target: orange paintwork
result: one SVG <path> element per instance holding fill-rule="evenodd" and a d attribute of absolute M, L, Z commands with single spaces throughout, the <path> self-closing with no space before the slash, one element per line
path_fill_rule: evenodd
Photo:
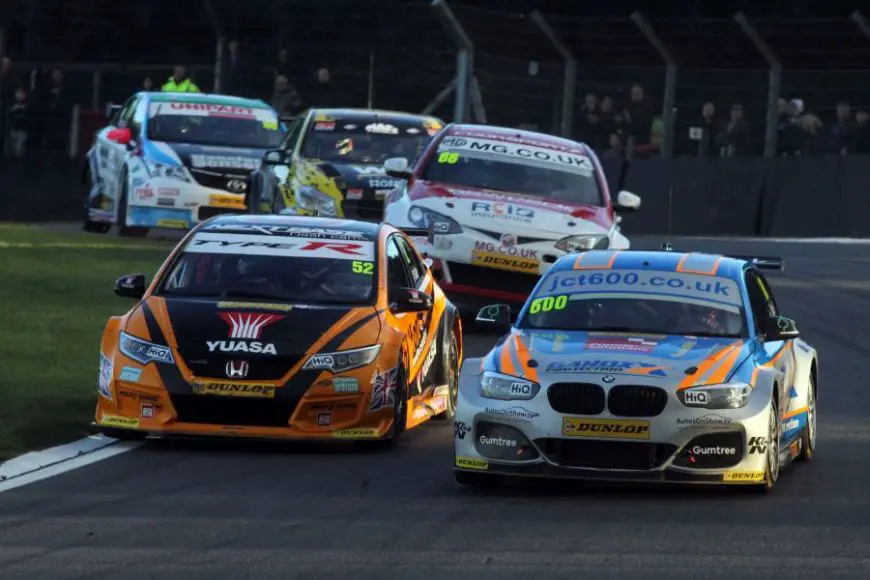
<path fill-rule="evenodd" d="M 394 314 L 390 309 L 387 298 L 387 267 L 385 245 L 389 236 L 399 231 L 386 225 L 381 228 L 378 240 L 378 287 L 375 305 L 353 308 L 310 346 L 304 355 L 280 380 L 258 380 L 255 385 L 278 389 L 299 372 L 307 359 L 348 328 L 368 317 L 368 321 L 344 339 L 336 351 L 372 345 L 376 341 L 382 345 L 378 358 L 371 365 L 338 374 L 343 378 L 356 378 L 360 392 L 336 393 L 331 372 L 323 371 L 312 381 L 296 407 L 286 427 L 240 426 L 177 422 L 177 415 L 155 362 L 143 365 L 125 356 L 118 348 L 120 330 L 153 342 L 141 305 L 147 304 L 174 355 L 178 372 L 188 384 L 198 380 L 179 354 L 178 343 L 164 298 L 152 295 L 165 271 L 198 228 L 191 231 L 176 247 L 155 276 L 140 303 L 124 315 L 109 318 L 103 334 L 100 352 L 113 361 L 111 390 L 114 401 L 98 395 L 95 416 L 97 425 L 132 429 L 156 435 L 173 434 L 269 438 L 317 439 L 332 438 L 365 439 L 383 437 L 392 428 L 394 408 L 386 407 L 370 412 L 373 377 L 400 364 L 405 368 L 410 396 L 407 406 L 407 428 L 412 428 L 447 410 L 446 390 L 435 384 L 420 384 L 420 394 L 414 394 L 415 387 L 444 317 L 448 301 L 428 270 L 418 288 L 430 294 L 435 302 L 431 312 Z M 141 369 L 141 374 L 135 382 L 120 380 L 122 367 Z M 458 315 L 453 322 L 459 348 L 458 361 L 460 366 L 463 354 L 461 324 Z M 327 408 L 332 413 L 329 426 L 318 426 L 317 415 Z M 250 385 L 255 382 L 207 379 L 213 382 Z M 153 416 L 144 417 L 143 404 L 153 407 Z M 436 367 L 441 356 L 440 350 L 430 368 Z"/>

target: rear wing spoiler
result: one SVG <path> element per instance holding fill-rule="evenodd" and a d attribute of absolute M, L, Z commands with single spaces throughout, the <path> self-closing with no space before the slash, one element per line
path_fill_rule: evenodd
<path fill-rule="evenodd" d="M 783 257 L 773 257 L 742 255 L 728 255 L 727 257 L 740 260 L 744 260 L 759 269 L 784 271 L 785 266 Z M 662 245 L 661 251 L 674 251 L 670 243 L 666 243 Z"/>
<path fill-rule="evenodd" d="M 729 256 L 736 259 L 744 260 L 750 263 L 757 268 L 762 269 L 784 271 L 785 264 L 783 258 L 777 257 L 747 256 L 733 255 L 735 256 Z"/>

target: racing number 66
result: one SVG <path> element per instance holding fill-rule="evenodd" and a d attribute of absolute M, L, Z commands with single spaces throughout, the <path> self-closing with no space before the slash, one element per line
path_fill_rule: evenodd
<path fill-rule="evenodd" d="M 543 298 L 536 299 L 531 303 L 529 313 L 534 314 L 541 312 L 547 312 L 553 310 L 561 310 L 567 307 L 568 295 L 561 295 L 554 297 L 550 296 Z"/>
<path fill-rule="evenodd" d="M 439 154 L 438 159 L 438 163 L 442 163 L 453 164 L 457 163 L 459 156 L 458 152 L 452 152 L 446 151 Z"/>

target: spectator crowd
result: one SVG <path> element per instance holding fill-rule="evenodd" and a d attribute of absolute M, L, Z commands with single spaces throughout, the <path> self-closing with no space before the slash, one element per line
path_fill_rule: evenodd
<path fill-rule="evenodd" d="M 0 156 L 20 158 L 29 150 L 64 150 L 68 147 L 74 102 L 67 93 L 62 69 L 18 71 L 9 58 L 3 58 L 0 72 Z M 328 67 L 319 64 L 308 69 L 291 59 L 286 49 L 279 50 L 273 65 L 268 68 L 246 57 L 235 39 L 228 43 L 220 75 L 221 93 L 268 100 L 281 116 L 293 116 L 312 106 L 321 107 L 362 104 L 341 101 L 346 92 L 337 89 Z M 665 127 L 660 113 L 641 84 L 635 82 L 624 99 L 622 94 L 586 94 L 575 115 L 574 138 L 585 141 L 605 158 L 645 157 L 659 154 L 662 147 Z M 870 153 L 870 124 L 867 110 L 854 108 L 849 102 L 838 102 L 835 114 L 829 119 L 808 110 L 801 98 L 779 99 L 777 156 Z M 743 103 L 730 103 L 727 116 L 719 114 L 716 102 L 703 103 L 698 117 L 682 108 L 678 111 L 674 154 L 680 156 L 754 156 L 763 153 L 765 125 L 764 110 L 758 111 L 758 119 L 748 115 Z M 189 74 L 185 66 L 177 65 L 167 79 L 148 77 L 141 80 L 141 91 L 199 92 L 203 90 Z"/>
<path fill-rule="evenodd" d="M 576 115 L 574 138 L 586 142 L 604 158 L 646 157 L 660 153 L 664 134 L 664 121 L 648 99 L 643 86 L 635 82 L 625 103 L 619 103 L 612 95 L 587 93 Z M 870 114 L 864 109 L 855 110 L 848 101 L 837 102 L 835 114 L 829 119 L 807 110 L 804 101 L 798 98 L 789 100 L 782 98 L 778 101 L 777 156 L 870 154 Z M 755 120 L 747 119 L 743 103 L 731 103 L 727 118 L 717 113 L 716 103 L 709 101 L 702 105 L 700 115 L 689 123 L 685 135 L 678 132 L 688 125 L 679 118 L 686 108 L 679 109 L 674 153 L 678 156 L 757 156 L 763 153 L 766 117 Z"/>

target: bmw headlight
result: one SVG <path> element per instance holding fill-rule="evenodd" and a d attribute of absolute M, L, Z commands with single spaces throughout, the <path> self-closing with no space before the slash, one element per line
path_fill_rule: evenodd
<path fill-rule="evenodd" d="M 409 209 L 408 216 L 408 220 L 416 227 L 426 229 L 432 228 L 432 232 L 438 234 L 453 234 L 462 233 L 463 229 L 459 223 L 447 216 L 419 206 L 413 206 Z"/>
<path fill-rule="evenodd" d="M 126 356 L 144 365 L 152 362 L 156 362 L 170 364 L 175 364 L 174 357 L 170 348 L 166 346 L 157 344 L 135 337 L 124 332 L 121 332 L 119 338 L 119 350 Z"/>
<path fill-rule="evenodd" d="M 484 372 L 483 376 L 481 380 L 480 392 L 482 396 L 490 399 L 511 400 L 528 400 L 533 398 L 537 394 L 540 389 L 540 384 L 514 376 L 491 372 Z"/>
<path fill-rule="evenodd" d="M 743 383 L 706 386 L 686 389 L 678 391 L 677 395 L 683 406 L 710 409 L 736 409 L 744 407 L 748 402 L 753 389 L 750 385 Z"/>
<path fill-rule="evenodd" d="M 575 235 L 560 239 L 555 245 L 556 248 L 567 253 L 598 249 L 607 249 L 609 246 L 609 238 L 606 236 L 592 235 Z"/>
<path fill-rule="evenodd" d="M 186 182 L 191 182 L 191 178 L 185 168 L 179 165 L 168 165 L 160 163 L 150 159 L 145 159 L 144 163 L 148 172 L 150 177 L 175 179 Z"/>
<path fill-rule="evenodd" d="M 330 353 L 320 353 L 311 355 L 304 365 L 302 370 L 327 370 L 333 373 L 339 373 L 362 367 L 372 363 L 377 357 L 381 349 L 382 345 L 378 344 L 373 346 Z"/>

